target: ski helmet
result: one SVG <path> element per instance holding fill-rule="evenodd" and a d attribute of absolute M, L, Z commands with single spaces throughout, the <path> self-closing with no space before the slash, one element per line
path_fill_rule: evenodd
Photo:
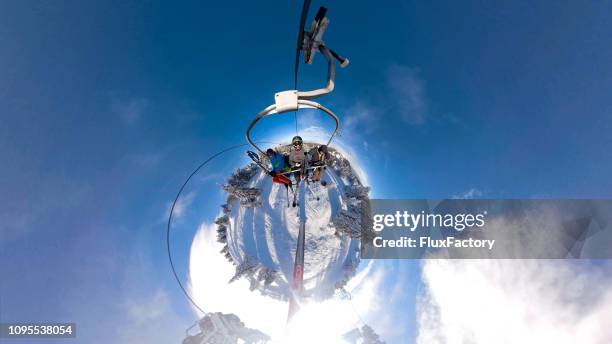
<path fill-rule="evenodd" d="M 267 148 L 266 155 L 270 156 L 275 154 L 273 153 L 275 153 L 273 149 L 269 148 L 268 150 Z"/>
<path fill-rule="evenodd" d="M 299 136 L 294 136 L 292 140 L 292 144 L 294 145 L 299 144 L 301 145 L 303 141 L 301 137 Z"/>

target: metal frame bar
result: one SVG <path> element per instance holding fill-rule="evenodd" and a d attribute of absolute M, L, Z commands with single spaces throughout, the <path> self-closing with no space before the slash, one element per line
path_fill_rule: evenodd
<path fill-rule="evenodd" d="M 302 99 L 298 99 L 298 109 L 303 108 L 313 108 L 318 109 L 322 111 L 334 119 L 335 123 L 335 129 L 328 141 L 327 144 L 329 146 L 333 139 L 337 134 L 339 127 L 339 120 L 338 116 L 329 109 L 322 105 L 316 102 L 308 100 Z M 275 104 L 269 106 L 257 114 L 248 127 L 245 134 L 247 142 L 251 145 L 261 153 L 265 155 L 265 151 L 258 146 L 254 143 L 250 136 L 250 132 L 257 122 L 263 118 L 269 116 L 276 114 L 280 114 L 284 112 L 277 112 Z"/>
<path fill-rule="evenodd" d="M 319 168 L 327 166 L 323 164 L 320 165 L 312 165 L 304 169 L 306 171 L 313 170 Z M 286 176 L 290 175 L 295 172 L 300 172 L 303 170 L 301 169 L 296 169 L 292 170 L 280 173 L 282 175 Z"/>

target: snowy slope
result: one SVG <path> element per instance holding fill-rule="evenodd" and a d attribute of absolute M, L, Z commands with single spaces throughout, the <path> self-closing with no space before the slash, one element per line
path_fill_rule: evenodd
<path fill-rule="evenodd" d="M 245 277 L 250 281 L 251 289 L 258 289 L 262 294 L 284 300 L 288 298 L 299 228 L 299 207 L 288 207 L 287 193 L 282 185 L 273 183 L 270 177 L 255 166 L 250 165 L 236 172 L 243 178 L 230 180 L 231 187 L 225 187 L 229 195 L 225 213 L 220 222 L 220 241 L 228 244 L 223 252 L 230 261 L 236 265 L 236 274 L 232 280 Z M 332 167 L 326 169 L 323 179 L 328 183 L 326 187 L 314 183 L 305 189 L 306 229 L 304 279 L 305 296 L 317 299 L 324 299 L 332 296 L 336 287 L 343 285 L 353 276 L 359 262 L 359 239 L 346 234 L 334 226 L 333 222 L 342 212 L 346 213 L 350 203 L 367 202 L 367 197 L 359 199 L 347 196 L 347 190 L 362 187 L 359 179 L 352 171 L 348 162 L 338 152 L 333 151 Z M 235 189 L 246 190 L 250 198 L 246 199 L 242 192 L 236 197 Z M 359 232 L 361 228 L 353 228 L 354 232 Z"/>

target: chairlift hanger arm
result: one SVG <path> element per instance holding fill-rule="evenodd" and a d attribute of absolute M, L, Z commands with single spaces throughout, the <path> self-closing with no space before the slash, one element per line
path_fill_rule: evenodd
<path fill-rule="evenodd" d="M 326 16 L 327 10 L 325 7 L 321 7 L 317 13 L 311 25 L 310 31 L 303 34 L 303 39 L 302 50 L 304 50 L 304 60 L 306 64 L 312 64 L 317 51 L 321 53 L 326 58 L 328 65 L 327 82 L 326 87 L 310 91 L 298 92 L 298 97 L 302 99 L 311 99 L 328 94 L 333 91 L 335 84 L 335 59 L 339 62 L 342 68 L 346 67 L 349 63 L 349 60 L 339 55 L 324 44 L 323 40 L 323 36 L 329 24 L 329 20 Z"/>
<path fill-rule="evenodd" d="M 318 48 L 320 52 L 324 55 L 328 63 L 327 83 L 326 87 L 310 91 L 298 91 L 298 97 L 302 99 L 311 99 L 325 95 L 330 93 L 334 90 L 335 84 L 335 62 L 331 53 L 329 49 L 323 45 L 320 45 Z"/>
<path fill-rule="evenodd" d="M 298 47 L 296 56 L 295 77 L 297 87 L 297 79 L 298 63 L 300 50 L 304 50 L 305 62 L 311 64 L 315 54 L 318 50 L 326 58 L 328 66 L 327 81 L 326 87 L 309 91 L 304 91 L 292 90 L 280 92 L 275 95 L 275 104 L 269 106 L 256 115 L 248 127 L 245 135 L 248 143 L 261 153 L 265 154 L 263 150 L 252 141 L 250 136 L 250 132 L 257 122 L 266 116 L 299 110 L 301 108 L 316 108 L 321 110 L 334 119 L 335 123 L 335 129 L 327 143 L 329 145 L 338 132 L 339 124 L 339 118 L 332 111 L 318 103 L 310 100 L 328 94 L 334 90 L 335 82 L 335 63 L 336 59 L 340 63 L 341 67 L 347 67 L 349 60 L 339 55 L 324 45 L 322 37 L 328 25 L 329 21 L 326 15 L 326 9 L 322 6 L 316 15 L 309 32 L 305 32 L 303 28 L 309 5 L 311 0 L 305 0 L 300 21 L 300 31 L 298 35 Z"/>

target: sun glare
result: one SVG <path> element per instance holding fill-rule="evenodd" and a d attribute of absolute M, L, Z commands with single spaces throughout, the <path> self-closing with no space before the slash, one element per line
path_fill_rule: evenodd
<path fill-rule="evenodd" d="M 327 343 L 338 344 L 347 343 L 341 336 L 350 330 L 350 323 L 355 322 L 352 317 L 347 318 L 347 313 L 341 308 L 341 303 L 332 301 L 331 302 L 315 303 L 311 303 L 304 305 L 287 326 L 285 337 L 282 341 L 274 341 L 274 343 L 295 343 L 299 344 L 304 343 Z"/>

